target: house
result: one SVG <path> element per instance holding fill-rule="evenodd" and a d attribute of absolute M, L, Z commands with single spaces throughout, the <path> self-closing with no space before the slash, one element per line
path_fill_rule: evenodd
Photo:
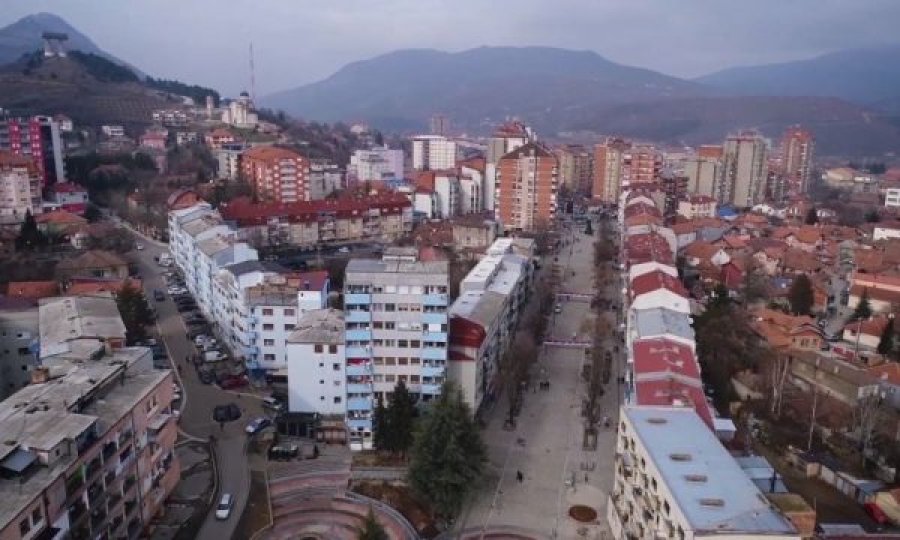
<path fill-rule="evenodd" d="M 900 222 L 889 222 L 885 223 L 880 223 L 874 226 L 872 236 L 872 240 L 875 241 L 883 240 L 887 239 L 900 238 Z"/>
<path fill-rule="evenodd" d="M 822 270 L 824 264 L 821 258 L 800 249 L 794 248 L 788 248 L 784 253 L 781 262 L 781 269 L 784 273 L 793 274 L 814 274 Z"/>
<path fill-rule="evenodd" d="M 202 202 L 202 199 L 196 191 L 189 189 L 178 189 L 169 195 L 166 202 L 168 210 L 177 210 L 190 207 Z"/>
<path fill-rule="evenodd" d="M 10 282 L 7 287 L 6 295 L 10 297 L 23 298 L 37 300 L 58 295 L 59 293 L 58 285 L 56 281 L 48 280 L 50 281 L 24 281 Z"/>
<path fill-rule="evenodd" d="M 877 316 L 867 320 L 859 320 L 851 322 L 844 327 L 842 335 L 843 340 L 850 343 L 871 349 L 877 348 L 881 338 L 882 333 L 888 324 L 893 324 L 893 318 L 885 316 Z"/>
<path fill-rule="evenodd" d="M 701 217 L 714 218 L 717 214 L 717 202 L 714 198 L 704 195 L 692 195 L 687 198 L 678 201 L 677 214 L 690 219 Z"/>
<path fill-rule="evenodd" d="M 794 350 L 811 351 L 818 351 L 825 341 L 813 318 L 808 316 L 794 316 L 776 310 L 765 308 L 758 308 L 751 312 L 752 319 L 751 328 L 773 348 L 782 351 Z"/>
<path fill-rule="evenodd" d="M 811 352 L 795 352 L 791 357 L 789 372 L 791 383 L 808 392 L 812 392 L 812 387 L 818 387 L 820 392 L 850 407 L 855 407 L 860 400 L 878 391 L 878 380 L 863 369 L 844 361 L 837 357 Z"/>
<path fill-rule="evenodd" d="M 499 232 L 499 223 L 493 219 L 493 214 L 469 214 L 456 217 L 451 222 L 453 242 L 456 249 L 465 249 L 483 251 L 489 247 L 497 237 Z"/>
<path fill-rule="evenodd" d="M 35 221 L 39 230 L 46 234 L 68 236 L 75 233 L 88 223 L 86 219 L 69 211 L 62 209 L 55 210 L 35 216 Z"/>
<path fill-rule="evenodd" d="M 107 292 L 115 295 L 127 286 L 129 286 L 138 290 L 142 290 L 142 281 L 137 279 L 128 278 L 122 279 L 96 279 L 76 278 L 70 282 L 65 291 L 65 296 L 80 296 L 93 295 Z"/>
<path fill-rule="evenodd" d="M 697 267 L 704 263 L 710 263 L 715 266 L 720 267 L 730 261 L 731 257 L 721 248 L 709 242 L 701 241 L 695 241 L 684 248 L 683 255 L 687 264 L 693 267 Z"/>
<path fill-rule="evenodd" d="M 866 274 L 857 271 L 852 278 L 848 301 L 848 307 L 855 308 L 864 294 L 867 298 L 874 313 L 890 313 L 895 311 L 893 306 L 900 305 L 900 276 L 884 274 Z"/>
<path fill-rule="evenodd" d="M 116 278 L 123 279 L 128 277 L 129 271 L 127 262 L 119 256 L 111 252 L 100 250 L 90 250 L 78 256 L 61 261 L 57 266 L 56 270 L 61 280 L 67 281 L 77 277 L 100 278 Z"/>
<path fill-rule="evenodd" d="M 63 210 L 80 216 L 84 214 L 89 200 L 87 190 L 78 185 L 71 182 L 59 182 L 50 187 L 50 201 Z"/>
<path fill-rule="evenodd" d="M 632 282 L 629 290 L 630 298 L 630 307 L 634 309 L 666 308 L 688 314 L 690 313 L 690 307 L 688 299 L 688 293 L 679 279 L 659 270 L 636 277 Z"/>

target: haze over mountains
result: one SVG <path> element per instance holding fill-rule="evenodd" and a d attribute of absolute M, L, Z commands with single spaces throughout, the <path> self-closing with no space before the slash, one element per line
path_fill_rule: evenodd
<path fill-rule="evenodd" d="M 773 137 L 789 124 L 803 123 L 817 134 L 821 154 L 876 155 L 900 150 L 900 46 L 875 49 L 837 52 L 809 60 L 764 66 L 731 68 L 689 81 L 645 69 L 615 63 L 596 53 L 544 47 L 482 47 L 455 53 L 424 49 L 401 50 L 346 65 L 324 80 L 258 98 L 260 106 L 283 110 L 304 119 L 320 121 L 366 121 L 384 130 L 417 131 L 424 129 L 433 113 L 444 113 L 457 128 L 471 133 L 488 132 L 497 122 L 513 115 L 522 118 L 547 136 L 576 131 L 644 138 L 664 142 L 692 144 L 720 141 L 729 130 L 754 127 Z M 69 33 L 69 48 L 95 53 L 125 65 L 57 16 L 38 13 L 0 29 L 0 64 L 9 63 L 40 47 L 42 31 L 56 31 Z M 14 86 L 0 86 L 0 106 L 17 101 L 33 81 L 19 78 Z M 64 109 L 64 99 L 54 101 L 51 106 Z"/>

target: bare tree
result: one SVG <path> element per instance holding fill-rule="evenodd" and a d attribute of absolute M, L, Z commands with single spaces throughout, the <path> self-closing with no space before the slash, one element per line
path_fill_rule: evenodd
<path fill-rule="evenodd" d="M 604 360 L 603 353 L 600 349 L 595 349 L 592 358 L 591 364 L 585 367 L 586 392 L 582 407 L 582 413 L 584 420 L 583 448 L 588 449 L 596 449 L 597 425 L 601 418 L 601 407 L 600 400 L 604 394 L 604 385 L 603 378 L 604 368 L 603 364 Z"/>
<path fill-rule="evenodd" d="M 507 403 L 508 407 L 506 425 L 511 427 L 515 425 L 515 418 L 521 406 L 522 392 L 527 383 L 530 366 L 536 361 L 538 354 L 538 348 L 531 334 L 524 330 L 517 333 L 513 342 L 501 360 L 501 375 L 507 396 Z"/>
<path fill-rule="evenodd" d="M 784 385 L 789 366 L 789 361 L 788 357 L 782 354 L 771 354 L 770 359 L 768 373 L 771 392 L 770 407 L 770 414 L 776 419 L 780 418 L 783 400 L 784 400 Z"/>
<path fill-rule="evenodd" d="M 858 401 L 852 413 L 852 425 L 855 426 L 855 434 L 858 441 L 861 446 L 862 464 L 865 464 L 866 457 L 871 447 L 876 428 L 883 419 L 884 414 L 883 401 L 882 397 L 876 389 Z"/>

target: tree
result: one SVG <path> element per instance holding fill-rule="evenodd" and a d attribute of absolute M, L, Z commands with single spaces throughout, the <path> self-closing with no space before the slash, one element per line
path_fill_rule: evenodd
<path fill-rule="evenodd" d="M 869 299 L 868 289 L 865 288 L 853 314 L 853 320 L 864 320 L 870 318 L 872 314 L 872 310 Z"/>
<path fill-rule="evenodd" d="M 769 290 L 768 279 L 758 261 L 752 256 L 746 257 L 746 276 L 743 283 L 743 295 L 745 300 L 748 304 L 763 300 L 769 297 Z"/>
<path fill-rule="evenodd" d="M 390 399 L 390 404 L 387 410 L 387 423 L 390 433 L 388 450 L 394 453 L 403 455 L 407 453 L 414 441 L 414 434 L 413 427 L 415 411 L 415 402 L 402 379 L 396 385 Z"/>
<path fill-rule="evenodd" d="M 102 217 L 102 213 L 96 205 L 89 203 L 86 208 L 83 217 L 91 223 L 99 222 Z"/>
<path fill-rule="evenodd" d="M 468 405 L 464 402 L 461 390 L 450 381 L 443 385 L 440 396 L 434 400 L 422 421 L 421 429 L 417 433 L 408 474 L 409 483 L 415 493 L 430 505 L 434 513 L 445 523 L 458 514 L 466 497 L 481 476 L 486 458 L 486 451 Z"/>
<path fill-rule="evenodd" d="M 865 213 L 865 218 L 866 222 L 871 223 L 876 223 L 880 221 L 880 215 L 876 209 L 872 209 Z"/>
<path fill-rule="evenodd" d="M 585 231 L 583 232 L 587 235 L 593 235 L 592 221 L 588 220 L 586 224 Z"/>
<path fill-rule="evenodd" d="M 818 216 L 816 206 L 812 206 L 808 211 L 805 218 L 805 225 L 814 225 L 818 223 Z"/>
<path fill-rule="evenodd" d="M 373 429 L 374 427 L 373 442 L 376 449 L 386 449 L 393 445 L 389 440 L 390 430 L 388 420 L 387 411 L 381 398 L 380 397 L 373 413 Z"/>
<path fill-rule="evenodd" d="M 15 246 L 17 251 L 31 251 L 46 244 L 46 238 L 37 227 L 36 221 L 30 210 L 27 210 L 18 235 L 15 240 Z"/>
<path fill-rule="evenodd" d="M 877 353 L 887 356 L 893 352 L 894 346 L 895 335 L 893 323 L 893 319 L 888 319 L 887 323 L 882 331 L 877 348 Z"/>
<path fill-rule="evenodd" d="M 358 540 L 389 540 L 389 537 L 382 525 L 376 519 L 372 506 L 370 505 L 362 527 L 358 531 Z"/>
<path fill-rule="evenodd" d="M 794 279 L 788 294 L 788 299 L 790 303 L 792 313 L 796 315 L 807 315 L 810 313 L 814 303 L 814 296 L 811 283 L 806 274 L 801 274 Z"/>
<path fill-rule="evenodd" d="M 132 345 L 147 338 L 146 326 L 152 322 L 153 318 L 151 309 L 143 292 L 128 281 L 117 293 L 116 300 L 119 311 L 126 329 L 126 344 Z"/>

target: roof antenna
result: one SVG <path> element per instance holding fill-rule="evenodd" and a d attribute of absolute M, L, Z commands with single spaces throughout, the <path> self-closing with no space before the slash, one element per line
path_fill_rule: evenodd
<path fill-rule="evenodd" d="M 254 60 L 253 45 L 251 40 L 249 47 L 249 57 L 250 79 L 250 91 L 251 101 L 255 103 L 255 75 Z"/>

